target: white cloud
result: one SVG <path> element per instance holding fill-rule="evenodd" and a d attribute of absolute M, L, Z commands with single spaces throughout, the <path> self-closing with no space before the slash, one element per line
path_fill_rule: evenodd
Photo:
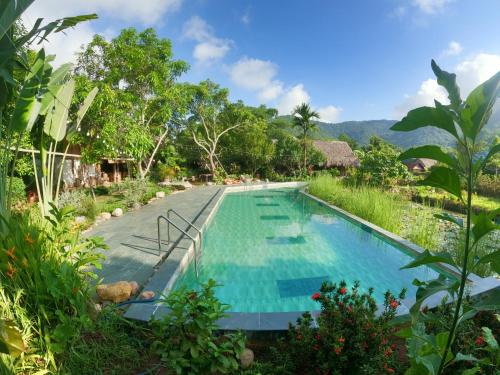
<path fill-rule="evenodd" d="M 452 2 L 454 0 L 413 0 L 412 4 L 416 7 L 420 9 L 423 13 L 433 14 L 437 13 L 442 10 L 447 4 Z"/>
<path fill-rule="evenodd" d="M 241 22 L 245 25 L 249 25 L 251 21 L 251 19 L 249 14 L 248 12 L 246 13 L 240 18 Z"/>
<path fill-rule="evenodd" d="M 283 92 L 283 83 L 279 81 L 272 81 L 269 85 L 264 88 L 258 93 L 258 97 L 260 101 L 265 103 L 273 100 L 280 96 Z"/>
<path fill-rule="evenodd" d="M 444 57 L 449 56 L 455 56 L 460 54 L 463 50 L 463 48 L 460 43 L 455 41 L 451 41 L 448 45 L 448 47 L 443 51 L 441 55 Z"/>
<path fill-rule="evenodd" d="M 283 94 L 278 102 L 277 107 L 279 114 L 284 115 L 290 115 L 295 106 L 302 103 L 310 103 L 310 96 L 304 88 L 304 84 L 297 84 L 289 89 Z"/>
<path fill-rule="evenodd" d="M 329 106 L 321 107 L 315 110 L 320 114 L 320 121 L 328 122 L 333 123 L 337 121 L 338 121 L 342 109 L 333 105 L 327 105 Z"/>
<path fill-rule="evenodd" d="M 258 91 L 258 98 L 263 102 L 268 102 L 277 98 L 283 91 L 283 83 L 274 79 L 278 70 L 278 66 L 272 62 L 258 59 L 243 57 L 231 66 L 229 72 L 230 77 L 233 83 L 242 88 L 253 91 Z"/>
<path fill-rule="evenodd" d="M 197 41 L 198 42 L 193 51 L 193 55 L 197 62 L 203 64 L 213 62 L 222 58 L 229 52 L 232 44 L 232 40 L 218 38 L 216 37 L 213 29 L 205 20 L 198 16 L 192 16 L 184 25 L 183 37 Z"/>
<path fill-rule="evenodd" d="M 457 75 L 457 82 L 461 89 L 462 96 L 466 97 L 476 86 L 485 81 L 495 74 L 500 70 L 500 55 L 492 54 L 480 53 L 459 63 L 456 68 L 455 71 Z"/>
<path fill-rule="evenodd" d="M 22 16 L 27 27 L 32 26 L 37 18 L 43 18 L 48 22 L 58 18 L 91 13 L 96 13 L 101 16 L 106 16 L 112 19 L 127 22 L 137 21 L 146 26 L 156 25 L 164 21 L 167 15 L 179 9 L 183 0 L 149 0 L 146 7 L 144 3 L 127 0 L 90 0 L 80 1 L 40 0 L 33 3 Z M 88 43 L 97 32 L 94 28 L 92 22 L 84 22 L 69 30 L 64 33 L 52 34 L 47 41 L 41 44 L 49 54 L 56 54 L 55 66 L 70 61 L 75 62 L 75 53 L 80 50 L 81 45 Z M 109 37 L 111 30 L 107 29 L 105 33 Z"/>
<path fill-rule="evenodd" d="M 462 98 L 464 98 L 478 85 L 488 79 L 500 70 L 500 55 L 481 53 L 460 62 L 453 71 L 457 74 L 457 83 L 460 88 Z M 405 100 L 395 108 L 394 114 L 397 119 L 401 118 L 411 109 L 421 106 L 432 106 L 435 98 L 442 103 L 448 103 L 447 93 L 442 87 L 438 85 L 436 79 L 428 79 L 423 82 L 415 95 L 405 95 Z"/>
<path fill-rule="evenodd" d="M 422 106 L 433 106 L 435 99 L 442 103 L 448 103 L 447 95 L 445 90 L 440 86 L 436 83 L 438 82 L 434 79 L 427 79 L 422 83 L 418 92 L 414 95 L 405 95 L 405 100 L 395 108 L 395 118 L 399 119 L 405 116 L 409 110 Z"/>

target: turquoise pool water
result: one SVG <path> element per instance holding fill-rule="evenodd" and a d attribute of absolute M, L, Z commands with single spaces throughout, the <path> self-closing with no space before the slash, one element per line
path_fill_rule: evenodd
<path fill-rule="evenodd" d="M 408 288 L 408 295 L 414 295 L 415 288 L 412 284 L 414 277 L 424 280 L 436 277 L 436 271 L 426 267 L 400 271 L 400 267 L 410 262 L 412 258 L 390 243 L 378 237 L 327 207 L 292 189 L 266 190 L 226 194 L 204 234 L 202 254 L 200 264 L 199 282 L 206 282 L 210 277 L 222 285 L 216 289 L 216 295 L 221 301 L 230 305 L 233 312 L 279 312 L 317 310 L 320 306 L 309 297 L 319 289 L 324 280 L 336 281 L 345 280 L 350 286 L 356 280 L 360 280 L 363 290 L 374 287 L 376 300 L 381 303 L 386 289 L 398 294 L 402 287 Z M 175 288 L 183 286 L 196 290 L 198 283 L 192 261 L 185 273 L 177 280 Z"/>

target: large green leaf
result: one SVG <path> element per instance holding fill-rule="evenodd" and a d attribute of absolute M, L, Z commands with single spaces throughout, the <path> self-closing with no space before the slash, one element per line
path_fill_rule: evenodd
<path fill-rule="evenodd" d="M 416 184 L 421 185 L 425 185 L 440 188 L 452 194 L 462 200 L 462 192 L 461 187 L 460 178 L 456 171 L 446 167 L 438 166 L 432 169 L 428 177 L 422 181 L 420 181 Z"/>
<path fill-rule="evenodd" d="M 456 75 L 453 73 L 449 73 L 442 70 L 433 59 L 431 62 L 431 67 L 433 71 L 437 78 L 437 83 L 446 89 L 452 107 L 457 111 L 460 106 L 462 101 L 460 97 L 460 91 L 456 83 Z"/>
<path fill-rule="evenodd" d="M 433 126 L 446 131 L 458 140 L 459 139 L 453 119 L 443 108 L 423 107 L 414 109 L 408 112 L 407 116 L 392 126 L 390 130 L 401 131 L 412 131 L 422 127 Z"/>
<path fill-rule="evenodd" d="M 499 349 L 499 345 L 494 336 L 490 328 L 486 327 L 482 327 L 483 335 L 484 338 L 487 344 L 492 351 L 498 351 Z"/>
<path fill-rule="evenodd" d="M 500 152 L 500 143 L 498 143 L 491 148 L 486 156 L 483 160 L 481 164 L 481 169 L 483 169 L 487 162 L 495 155 Z"/>
<path fill-rule="evenodd" d="M 75 80 L 71 80 L 64 84 L 54 100 L 54 105 L 53 109 L 47 113 L 44 125 L 44 132 L 56 141 L 61 141 L 64 137 L 66 133 L 67 127 L 68 114 L 75 86 Z"/>
<path fill-rule="evenodd" d="M 488 121 L 494 104 L 499 95 L 500 87 L 500 71 L 482 84 L 477 87 L 470 93 L 465 102 L 465 107 L 461 112 L 461 118 L 463 122 L 470 123 L 472 127 L 472 134 L 471 138 L 475 139 L 481 130 Z"/>
<path fill-rule="evenodd" d="M 43 48 L 37 55 L 36 59 L 31 68 L 22 87 L 17 100 L 15 106 L 10 122 L 10 127 L 13 132 L 22 132 L 26 130 L 30 130 L 34 123 L 40 111 L 40 102 L 38 101 L 38 97 L 43 79 L 45 60 L 45 54 Z"/>
<path fill-rule="evenodd" d="M 463 219 L 450 214 L 445 212 L 442 213 L 433 215 L 435 216 L 436 218 L 447 221 L 453 223 L 462 228 L 464 223 Z"/>
<path fill-rule="evenodd" d="M 426 145 L 409 149 L 400 154 L 399 160 L 404 160 L 414 158 L 426 158 L 434 160 L 446 164 L 452 168 L 458 167 L 458 162 L 455 157 L 451 155 L 444 152 L 439 146 L 435 145 Z"/>
<path fill-rule="evenodd" d="M 451 265 L 457 267 L 450 253 L 443 252 L 436 255 L 432 254 L 429 250 L 425 250 L 422 254 L 415 258 L 415 260 L 400 268 L 405 269 L 417 267 L 423 265 L 437 263 L 443 263 Z"/>
<path fill-rule="evenodd" d="M 483 264 L 489 264 L 495 273 L 500 274 L 500 250 L 497 250 L 493 252 L 484 256 L 479 259 L 478 263 Z"/>
<path fill-rule="evenodd" d="M 14 323 L 13 321 L 0 319 L 0 353 L 8 354 L 16 357 L 23 353 L 26 349 L 22 336 L 21 332 Z"/>
<path fill-rule="evenodd" d="M 18 0 L 14 1 L 10 0 L 3 0 L 0 4 L 0 39 L 5 35 L 7 31 L 15 22 L 28 7 L 32 4 L 34 0 Z"/>
<path fill-rule="evenodd" d="M 488 214 L 482 212 L 478 215 L 472 215 L 472 221 L 474 225 L 472 228 L 472 232 L 474 239 L 474 243 L 476 243 L 483 237 L 489 233 L 500 228 L 500 226 L 494 224 Z"/>
<path fill-rule="evenodd" d="M 89 93 L 86 97 L 84 101 L 78 110 L 77 114 L 76 123 L 76 127 L 78 128 L 82 120 L 95 98 L 98 92 L 98 88 L 94 87 Z"/>

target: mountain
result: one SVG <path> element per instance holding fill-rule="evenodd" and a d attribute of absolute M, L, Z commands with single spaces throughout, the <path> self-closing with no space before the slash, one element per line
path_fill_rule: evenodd
<path fill-rule="evenodd" d="M 398 132 L 390 130 L 391 126 L 397 122 L 394 120 L 370 120 L 368 121 L 348 121 L 335 124 L 319 122 L 318 123 L 320 137 L 325 138 L 338 138 L 342 133 L 346 134 L 361 144 L 367 144 L 371 135 L 376 135 L 404 149 L 414 146 L 429 144 L 439 144 L 445 146 L 452 146 L 453 138 L 441 130 L 429 127 L 410 132 Z"/>

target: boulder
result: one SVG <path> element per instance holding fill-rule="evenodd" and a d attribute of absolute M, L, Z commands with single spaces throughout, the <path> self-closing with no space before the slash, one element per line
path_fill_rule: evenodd
<path fill-rule="evenodd" d="M 111 301 L 115 303 L 123 302 L 129 299 L 133 293 L 134 288 L 137 292 L 138 286 L 136 282 L 119 281 L 114 283 L 108 284 L 102 284 L 97 286 L 96 289 L 97 296 L 98 296 L 100 301 Z"/>
<path fill-rule="evenodd" d="M 120 208 L 115 208 L 112 213 L 112 216 L 117 217 L 119 217 L 123 215 L 123 210 Z"/>
<path fill-rule="evenodd" d="M 86 219 L 86 217 L 84 216 L 76 216 L 75 219 L 75 223 L 77 224 L 81 224 L 85 223 Z"/>
<path fill-rule="evenodd" d="M 155 297 L 155 293 L 152 291 L 144 291 L 140 294 L 139 299 L 142 300 L 146 300 L 153 299 Z"/>
<path fill-rule="evenodd" d="M 159 191 L 157 192 L 156 193 L 156 198 L 164 198 L 165 196 L 165 192 L 163 191 Z"/>
<path fill-rule="evenodd" d="M 101 219 L 105 220 L 109 220 L 112 216 L 111 213 L 107 212 L 102 212 L 100 215 Z"/>
<path fill-rule="evenodd" d="M 251 349 L 245 348 L 242 353 L 240 357 L 240 361 L 241 365 L 243 368 L 247 368 L 252 365 L 252 364 L 254 360 L 254 354 L 252 350 Z"/>
<path fill-rule="evenodd" d="M 133 209 L 136 210 L 140 209 L 141 208 L 141 204 L 137 202 L 134 202 L 132 206 Z"/>

